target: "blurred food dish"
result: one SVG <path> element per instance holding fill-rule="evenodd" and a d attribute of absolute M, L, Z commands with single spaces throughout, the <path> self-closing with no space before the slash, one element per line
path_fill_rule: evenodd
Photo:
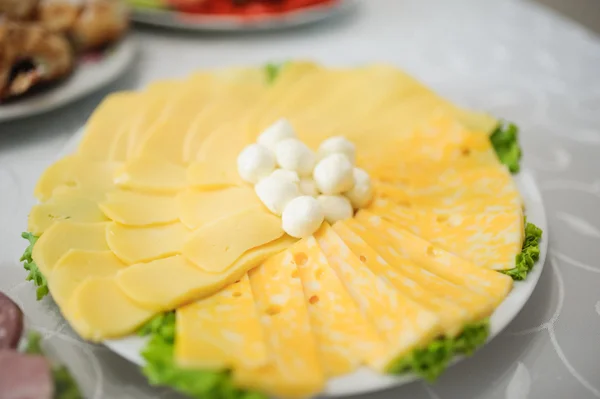
<path fill-rule="evenodd" d="M 118 40 L 124 36 L 128 28 L 128 15 L 126 3 L 118 0 L 0 0 L 0 108 L 7 106 L 3 103 L 19 100 L 25 95 L 68 77 L 76 70 L 81 59 L 90 55 L 103 57 Z"/>
<path fill-rule="evenodd" d="M 227 31 L 235 31 L 275 29 L 297 26 L 316 22 L 336 15 L 348 9 L 356 3 L 351 0 L 127 0 L 133 7 L 132 19 L 137 22 L 178 29 Z"/>

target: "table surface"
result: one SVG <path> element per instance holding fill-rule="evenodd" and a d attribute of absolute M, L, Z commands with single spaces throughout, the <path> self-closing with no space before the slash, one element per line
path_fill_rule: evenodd
<path fill-rule="evenodd" d="M 196 68 L 258 63 L 295 58 L 311 58 L 334 66 L 384 61 L 400 66 L 454 101 L 516 122 L 521 127 L 526 166 L 534 171 L 546 201 L 551 234 L 548 262 L 532 298 L 508 329 L 472 357 L 449 369 L 434 386 L 419 383 L 372 394 L 368 398 L 453 399 L 600 398 L 600 211 L 600 128 L 600 38 L 537 4 L 523 1 L 433 0 L 365 0 L 359 10 L 320 26 L 274 33 L 258 33 L 245 36 L 206 34 L 188 34 L 144 28 L 132 33 L 139 42 L 138 62 L 125 76 L 110 87 L 74 105 L 32 119 L 0 124 L 0 290 L 8 292 L 24 308 L 31 326 L 43 332 L 52 351 L 72 369 L 87 398 L 178 398 L 170 390 L 150 388 L 137 368 L 101 346 L 80 342 L 69 327 L 50 298 L 36 303 L 34 291 L 18 261 L 26 243 L 19 236 L 25 228 L 28 211 L 34 203 L 32 191 L 37 178 L 86 119 L 104 95 L 110 91 L 138 88 L 155 79 L 183 76 Z"/>

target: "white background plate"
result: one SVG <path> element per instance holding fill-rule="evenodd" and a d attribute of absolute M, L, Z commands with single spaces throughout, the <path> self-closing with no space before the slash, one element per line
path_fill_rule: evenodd
<path fill-rule="evenodd" d="M 514 178 L 525 204 L 527 219 L 542 229 L 544 235 L 540 245 L 540 258 L 525 281 L 516 281 L 510 294 L 495 311 L 490 320 L 490 334 L 488 338 L 488 342 L 500 333 L 516 316 L 526 303 L 534 290 L 541 275 L 548 249 L 549 236 L 545 208 L 539 188 L 531 172 L 527 170 L 523 170 Z M 322 395 L 331 397 L 353 395 L 377 391 L 405 384 L 420 378 L 413 374 L 398 376 L 381 375 L 366 368 L 362 368 L 354 373 L 332 379 L 328 383 Z M 140 354 L 147 339 L 141 337 L 133 336 L 122 339 L 103 342 L 111 350 L 134 363 L 142 366 L 144 361 Z M 75 152 L 84 132 L 83 128 L 66 144 L 62 155 Z M 454 363 L 462 359 L 462 357 L 456 357 Z"/>
<path fill-rule="evenodd" d="M 126 38 L 118 43 L 100 58 L 91 60 L 81 60 L 72 74 L 65 81 L 55 84 L 57 85 L 22 99 L 17 99 L 11 103 L 0 105 L 0 122 L 23 117 L 31 116 L 63 106 L 95 91 L 109 84 L 123 73 L 134 59 L 135 51 L 135 46 L 132 38 Z"/>
<path fill-rule="evenodd" d="M 355 4 L 355 0 L 341 0 L 336 4 L 317 5 L 309 8 L 266 17 L 244 19 L 233 16 L 220 16 L 189 14 L 173 11 L 149 8 L 133 7 L 132 20 L 141 23 L 170 28 L 178 29 L 204 31 L 219 31 L 226 32 L 258 30 L 269 30 L 295 27 L 318 22 L 337 15 L 348 10 Z"/>

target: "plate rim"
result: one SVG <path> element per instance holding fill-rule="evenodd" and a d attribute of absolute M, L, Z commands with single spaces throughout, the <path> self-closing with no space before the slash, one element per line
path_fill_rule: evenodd
<path fill-rule="evenodd" d="M 57 82 L 56 87 L 49 88 L 28 98 L 4 105 L 0 105 L 0 123 L 34 116 L 63 107 L 77 100 L 90 95 L 113 82 L 125 72 L 134 61 L 137 50 L 137 45 L 135 40 L 130 34 L 119 40 L 98 63 L 87 65 L 81 63 L 75 66 L 75 71 L 62 82 Z M 71 82 L 86 73 L 90 73 L 91 69 L 109 65 L 114 62 L 110 70 L 104 74 L 100 74 L 94 79 L 87 78 L 85 86 Z"/>
<path fill-rule="evenodd" d="M 527 303 L 536 288 L 543 270 L 548 253 L 549 229 L 546 208 L 540 188 L 535 178 L 533 170 L 523 167 L 520 172 L 512 176 L 523 198 L 527 219 L 543 230 L 543 236 L 540 242 L 540 258 L 524 281 L 514 281 L 513 288 L 509 294 L 496 309 L 490 318 L 490 332 L 485 344 L 478 348 L 476 352 L 480 350 L 502 332 L 516 317 Z M 371 393 L 401 386 L 414 381 L 423 379 L 415 374 L 405 374 L 400 376 L 379 374 L 363 367 L 352 373 L 330 379 L 320 397 L 340 397 Z M 106 340 L 102 344 L 118 355 L 141 367 L 145 363 L 140 353 L 147 340 L 145 337 L 130 336 L 117 340 Z M 66 144 L 61 152 L 61 157 L 76 151 L 78 144 L 85 132 L 85 126 L 77 131 Z M 448 368 L 466 358 L 465 356 L 455 356 Z"/>
<path fill-rule="evenodd" d="M 235 17 L 225 16 L 207 16 L 195 14 L 190 14 L 181 19 L 181 14 L 187 14 L 175 11 L 131 6 L 131 21 L 146 25 L 185 31 L 228 32 L 243 32 L 286 29 L 316 23 L 343 13 L 350 10 L 358 4 L 358 0 L 338 0 L 338 3 L 313 6 L 307 9 L 294 10 L 279 14 L 270 18 L 266 17 L 244 20 Z"/>

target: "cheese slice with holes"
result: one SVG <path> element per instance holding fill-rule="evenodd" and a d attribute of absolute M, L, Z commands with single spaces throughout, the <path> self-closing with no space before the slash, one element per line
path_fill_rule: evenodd
<path fill-rule="evenodd" d="M 144 192 L 171 194 L 183 189 L 187 187 L 187 171 L 183 166 L 153 158 L 145 157 L 130 160 L 126 163 L 114 173 L 114 182 L 118 187 L 126 189 L 138 190 Z"/>
<path fill-rule="evenodd" d="M 384 259 L 385 258 L 345 224 L 340 222 L 333 226 L 334 230 L 358 258 L 365 261 L 364 262 L 374 274 L 385 278 L 399 291 L 438 316 L 445 335 L 454 336 L 460 332 L 469 320 L 469 316 L 466 310 L 439 295 L 427 290 L 427 286 L 423 285 L 402 273 L 403 265 L 393 266 Z"/>
<path fill-rule="evenodd" d="M 131 117 L 132 111 L 143 97 L 142 93 L 128 92 L 125 91 L 111 94 L 106 97 L 96 109 L 86 123 L 85 134 L 78 148 L 78 153 L 87 159 L 94 160 L 107 160 L 111 159 L 110 152 L 111 146 L 121 133 L 124 121 Z"/>
<path fill-rule="evenodd" d="M 483 213 L 471 213 L 435 214 L 421 210 L 419 211 L 399 208 L 392 212 L 374 212 L 395 225 L 406 229 L 417 235 L 446 250 L 462 257 L 482 267 L 499 270 L 514 269 L 516 256 L 520 253 L 522 248 L 524 228 L 523 224 L 524 218 L 521 208 L 516 208 L 511 212 Z"/>
<path fill-rule="evenodd" d="M 41 201 L 47 201 L 55 192 L 76 191 L 83 196 L 94 199 L 103 198 L 104 194 L 115 187 L 113 180 L 113 175 L 120 164 L 117 163 L 93 161 L 87 160 L 83 157 L 75 155 L 71 155 L 63 158 L 46 169 L 38 181 L 35 188 L 34 193 L 37 199 Z"/>
<path fill-rule="evenodd" d="M 211 295 L 240 278 L 249 270 L 257 266 L 266 259 L 288 248 L 295 240 L 288 236 L 284 236 L 278 239 L 247 251 L 234 261 L 228 269 L 220 273 L 210 273 L 199 268 L 188 260 L 181 256 L 174 256 L 145 263 L 139 263 L 122 270 L 116 277 L 118 283 L 122 290 L 133 300 L 146 308 L 161 311 L 171 310 L 185 304 Z"/>
<path fill-rule="evenodd" d="M 28 217 L 28 226 L 27 231 L 37 236 L 41 235 L 44 232 L 57 221 L 66 220 L 73 222 L 90 223 L 95 223 L 108 221 L 95 200 L 88 198 L 75 190 L 55 194 L 47 201 L 33 206 Z"/>
<path fill-rule="evenodd" d="M 106 200 L 100 203 L 100 207 L 106 216 L 112 220 L 121 224 L 129 226 L 148 226 L 158 224 L 163 224 L 175 222 L 179 220 L 179 210 L 177 200 L 174 195 L 162 195 L 139 193 L 131 191 L 117 190 L 106 194 Z"/>
<path fill-rule="evenodd" d="M 209 297 L 177 309 L 175 349 L 174 360 L 180 367 L 196 369 L 215 370 L 238 368 L 254 369 L 266 365 L 268 360 L 263 331 L 259 319 L 248 276 L 244 275 L 241 279 Z"/>
<path fill-rule="evenodd" d="M 79 250 L 102 251 L 109 250 L 106 240 L 106 233 L 107 223 L 80 223 L 65 221 L 61 221 L 55 223 L 42 234 L 34 246 L 32 253 L 32 257 L 39 269 L 46 278 L 50 281 L 52 271 L 58 260 L 70 250 Z"/>
<path fill-rule="evenodd" d="M 247 251 L 275 240 L 284 235 L 281 225 L 281 219 L 265 210 L 248 209 L 231 215 L 225 218 L 219 219 L 196 230 L 184 244 L 182 253 L 200 268 L 208 272 L 217 273 L 226 271 L 241 255 Z"/>
<path fill-rule="evenodd" d="M 88 278 L 97 277 L 108 277 L 113 276 L 120 270 L 127 266 L 121 261 L 110 251 L 70 250 L 63 256 L 58 261 L 52 271 L 49 281 L 49 288 L 55 302 L 62 308 L 67 307 L 74 292 L 79 285 Z"/>
<path fill-rule="evenodd" d="M 316 337 L 321 361 L 326 375 L 330 377 L 346 374 L 356 370 L 360 365 L 365 364 L 376 370 L 383 371 L 386 365 L 391 361 L 385 340 L 377 331 L 374 325 L 366 318 L 361 313 L 358 307 L 326 260 L 315 239 L 311 236 L 299 242 L 290 248 L 301 281 L 308 310 L 312 329 Z"/>
<path fill-rule="evenodd" d="M 389 351 L 393 356 L 400 358 L 406 355 L 413 349 L 428 343 L 442 332 L 439 318 L 432 312 L 415 302 L 393 287 L 384 277 L 375 274 L 352 252 L 348 246 L 335 232 L 331 227 L 325 225 L 314 235 L 327 260 L 365 316 L 375 325 L 379 333 L 386 339 Z"/>
<path fill-rule="evenodd" d="M 61 309 L 66 318 L 82 338 L 95 342 L 113 338 L 119 338 L 132 333 L 154 316 L 156 312 L 142 308 L 128 297 L 124 293 L 118 286 L 114 277 L 92 277 L 83 281 L 74 291 L 67 307 Z"/>
<path fill-rule="evenodd" d="M 151 261 L 152 260 L 177 254 L 181 252 L 181 249 L 191 232 L 180 222 L 164 225 L 141 227 L 131 227 L 112 222 L 107 225 L 106 234 L 106 238 L 109 248 L 122 260 L 128 264 Z"/>
<path fill-rule="evenodd" d="M 194 229 L 208 224 L 217 220 L 248 209 L 259 209 L 263 207 L 254 190 L 248 187 L 232 187 L 218 190 L 203 191 L 195 189 L 190 189 L 182 191 L 178 194 L 177 201 L 180 220 L 189 228 Z"/>
<path fill-rule="evenodd" d="M 385 234 L 363 225 L 354 220 L 347 220 L 342 225 L 359 236 L 369 245 L 389 264 L 394 267 L 396 273 L 413 281 L 435 296 L 452 303 L 467 311 L 466 321 L 479 321 L 492 313 L 495 307 L 496 300 L 488 295 L 477 292 L 469 288 L 455 284 L 421 267 L 410 258 L 409 254 L 400 247 L 396 246 L 386 238 Z M 449 329 L 449 335 L 453 332 L 450 324 L 446 324 Z M 446 314 L 444 318 L 449 318 L 451 314 Z M 335 229 L 341 228 L 336 224 Z"/>
<path fill-rule="evenodd" d="M 401 248 L 412 260 L 425 269 L 455 284 L 470 288 L 474 291 L 491 296 L 495 301 L 497 306 L 508 294 L 512 286 L 512 279 L 508 276 L 489 269 L 482 268 L 464 259 L 452 254 L 405 230 L 394 226 L 380 217 L 363 210 L 357 213 L 356 218 L 362 225 L 370 227 L 380 232 L 397 248 Z"/>
<path fill-rule="evenodd" d="M 317 343 L 312 330 L 300 280 L 296 277 L 297 269 L 293 261 L 293 257 L 289 250 L 269 259 L 249 274 L 252 291 L 264 333 L 269 362 L 266 366 L 255 369 L 238 368 L 234 370 L 234 378 L 237 384 L 245 388 L 260 391 L 277 397 L 292 398 L 312 397 L 323 389 L 325 378 L 317 350 Z"/>

